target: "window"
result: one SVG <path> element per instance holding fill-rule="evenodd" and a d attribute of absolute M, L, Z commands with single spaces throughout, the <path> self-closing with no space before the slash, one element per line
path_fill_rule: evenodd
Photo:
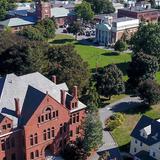
<path fill-rule="evenodd" d="M 136 152 L 136 148 L 134 148 L 134 152 Z"/>
<path fill-rule="evenodd" d="M 76 130 L 76 134 L 79 134 L 79 127 L 77 127 Z"/>
<path fill-rule="evenodd" d="M 73 123 L 76 123 L 76 115 L 74 113 L 73 118 Z"/>
<path fill-rule="evenodd" d="M 79 122 L 79 113 L 77 113 L 76 120 L 76 122 Z"/>
<path fill-rule="evenodd" d="M 60 125 L 60 135 L 62 135 L 63 131 L 63 127 L 61 123 Z"/>
<path fill-rule="evenodd" d="M 142 144 L 144 143 L 140 142 L 140 146 L 144 145 Z"/>
<path fill-rule="evenodd" d="M 56 117 L 58 117 L 58 109 L 56 112 Z"/>
<path fill-rule="evenodd" d="M 52 127 L 52 131 L 51 132 L 53 138 L 55 135 L 54 127 Z"/>
<path fill-rule="evenodd" d="M 48 138 L 49 140 L 51 136 L 50 135 L 50 128 L 48 128 L 48 134 L 47 132 Z"/>
<path fill-rule="evenodd" d="M 11 156 L 11 160 L 16 160 L 16 154 L 14 152 Z"/>
<path fill-rule="evenodd" d="M 154 151 L 152 155 L 154 158 L 156 155 Z"/>
<path fill-rule="evenodd" d="M 46 130 L 44 130 L 43 133 L 43 140 L 46 140 L 47 139 L 46 134 Z"/>
<path fill-rule="evenodd" d="M 41 117 L 39 115 L 38 119 L 38 123 L 41 123 Z"/>
<path fill-rule="evenodd" d="M 33 135 L 31 135 L 30 138 L 30 145 L 32 146 L 34 144 L 33 141 Z"/>
<path fill-rule="evenodd" d="M 38 144 L 38 137 L 37 132 L 34 137 L 35 144 Z"/>
<path fill-rule="evenodd" d="M 41 116 L 41 121 L 44 122 L 44 115 Z"/>
<path fill-rule="evenodd" d="M 70 135 L 71 138 L 73 135 L 73 131 L 71 130 L 69 135 Z"/>
<path fill-rule="evenodd" d="M 39 157 L 39 151 L 37 149 L 35 152 L 35 157 Z"/>
<path fill-rule="evenodd" d="M 7 124 L 7 128 L 11 128 L 11 124 Z"/>
<path fill-rule="evenodd" d="M 45 115 L 45 120 L 47 121 L 49 117 L 48 118 L 48 114 Z"/>
<path fill-rule="evenodd" d="M 6 125 L 4 125 L 1 127 L 5 130 L 6 129 Z"/>
<path fill-rule="evenodd" d="M 5 140 L 1 140 L 1 146 L 3 152 L 5 149 Z"/>
<path fill-rule="evenodd" d="M 55 112 L 51 113 L 53 114 L 53 118 L 55 118 Z"/>
<path fill-rule="evenodd" d="M 137 145 L 137 140 L 135 138 L 135 142 Z"/>
<path fill-rule="evenodd" d="M 34 159 L 34 153 L 32 151 L 30 154 L 30 159 Z"/>

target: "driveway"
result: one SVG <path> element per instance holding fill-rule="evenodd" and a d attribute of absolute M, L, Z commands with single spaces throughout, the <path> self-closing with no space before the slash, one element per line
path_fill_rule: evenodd
<path fill-rule="evenodd" d="M 132 97 L 128 96 L 124 98 L 105 107 L 101 109 L 99 109 L 99 113 L 100 119 L 102 123 L 103 131 L 103 145 L 98 149 L 97 153 L 99 153 L 108 150 L 106 151 L 113 149 L 117 149 L 118 151 L 118 146 L 116 142 L 114 140 L 110 133 L 111 132 L 105 131 L 105 123 L 104 123 L 106 119 L 110 117 L 115 112 L 122 112 L 135 107 L 140 106 L 138 105 L 142 104 L 142 100 L 138 97 Z M 92 160 L 96 160 L 98 159 L 98 155 L 96 154 L 90 159 Z"/>

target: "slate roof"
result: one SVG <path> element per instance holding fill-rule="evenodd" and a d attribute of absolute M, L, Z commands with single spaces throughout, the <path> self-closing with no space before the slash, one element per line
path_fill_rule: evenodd
<path fill-rule="evenodd" d="M 149 155 L 149 152 L 144 151 L 141 151 L 139 152 L 135 155 L 135 156 L 140 159 L 143 160 L 157 160 Z"/>
<path fill-rule="evenodd" d="M 52 8 L 51 9 L 51 16 L 57 18 L 70 16 L 68 15 L 74 15 L 74 12 L 70 12 L 69 9 L 67 9 L 63 7 L 54 7 Z"/>
<path fill-rule="evenodd" d="M 105 152 L 107 153 L 107 156 L 108 154 L 107 160 L 122 160 L 122 157 L 120 153 L 118 148 L 111 148 L 113 149 L 108 149 L 108 150 L 101 152 L 97 153 L 100 155 L 101 155 Z"/>
<path fill-rule="evenodd" d="M 12 18 L 2 21 L 0 21 L 0 24 L 1 26 L 10 27 L 22 26 L 29 25 L 34 25 L 36 23 L 36 19 L 32 17 L 25 17 L 23 18 Z"/>
<path fill-rule="evenodd" d="M 133 137 L 146 144 L 146 145 L 150 145 L 149 146 L 154 144 L 160 142 L 160 122 L 159 122 L 156 120 L 154 120 L 144 115 L 143 115 L 132 132 L 131 135 Z M 150 132 L 147 137 L 145 137 L 141 135 L 141 131 L 144 129 L 147 129 L 145 128 L 149 126 L 151 128 Z"/>
<path fill-rule="evenodd" d="M 28 114 L 29 110 L 25 108 L 26 104 L 34 103 L 38 104 L 38 100 L 42 100 L 42 99 L 46 93 L 46 92 L 58 102 L 60 103 L 61 100 L 60 95 L 60 90 L 62 89 L 68 91 L 68 87 L 65 83 L 59 84 L 57 85 L 41 74 L 37 72 L 29 74 L 28 74 L 21 76 L 17 76 L 14 74 L 9 74 L 2 78 L 0 78 L 0 105 L 0 113 L 9 118 L 13 120 L 13 127 L 17 127 L 18 123 L 18 119 L 15 114 L 15 105 L 14 98 L 19 98 L 20 100 L 20 110 L 23 114 L 25 112 L 24 116 Z M 70 111 L 73 112 L 81 109 L 83 108 L 87 108 L 85 107 L 87 106 L 80 102 L 78 102 L 78 108 L 75 110 Z M 36 94 L 32 96 L 37 100 L 32 101 L 30 100 L 29 100 L 28 96 L 33 94 L 34 93 Z M 29 116 L 25 116 L 25 120 L 28 119 Z M 40 99 L 37 99 L 36 98 L 38 94 Z M 34 107 L 34 104 L 30 105 L 32 106 L 33 105 Z M 35 107 L 31 108 L 32 109 Z"/>

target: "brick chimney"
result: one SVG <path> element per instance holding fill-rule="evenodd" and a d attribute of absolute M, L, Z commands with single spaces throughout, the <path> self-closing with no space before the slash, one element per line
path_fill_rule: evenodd
<path fill-rule="evenodd" d="M 21 115 L 20 110 L 19 98 L 15 98 L 14 101 L 15 99 L 15 108 L 16 116 L 19 117 Z"/>
<path fill-rule="evenodd" d="M 74 98 L 78 99 L 78 88 L 79 87 L 75 86 L 74 85 L 72 94 Z"/>
<path fill-rule="evenodd" d="M 52 82 L 54 82 L 56 84 L 57 79 L 55 75 L 52 75 Z"/>
<path fill-rule="evenodd" d="M 66 91 L 65 90 L 61 90 L 61 103 L 64 107 L 65 106 L 66 96 Z"/>

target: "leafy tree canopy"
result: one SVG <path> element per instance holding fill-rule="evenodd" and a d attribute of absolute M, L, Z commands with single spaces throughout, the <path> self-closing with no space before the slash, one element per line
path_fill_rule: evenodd
<path fill-rule="evenodd" d="M 139 83 L 145 80 L 149 79 L 153 79 L 155 78 L 155 74 L 158 70 L 159 67 L 158 62 L 156 57 L 148 55 L 141 53 L 135 55 L 133 55 L 132 60 L 132 61 L 129 66 L 128 73 L 128 78 L 129 76 L 128 82 L 130 86 L 133 86 L 130 88 L 134 88 L 137 87 Z"/>
<path fill-rule="evenodd" d="M 108 0 L 84 0 L 90 3 L 93 11 L 96 13 L 94 14 L 107 14 L 112 13 L 116 10 L 115 9 L 113 6 L 112 2 Z"/>
<path fill-rule="evenodd" d="M 147 80 L 143 82 L 142 82 L 139 87 L 138 90 L 140 94 L 140 96 L 146 103 L 150 105 L 154 105 L 160 102 L 160 85 L 158 84 L 153 80 Z"/>
<path fill-rule="evenodd" d="M 140 26 L 137 33 L 135 33 L 131 40 L 131 44 L 133 45 L 133 50 L 135 54 L 141 52 L 142 52 L 149 55 L 153 55 L 153 56 L 157 57 L 158 61 L 160 61 L 160 30 L 160 24 L 156 24 L 150 23 L 152 24 L 144 25 L 140 25 Z"/>
<path fill-rule="evenodd" d="M 82 3 L 76 6 L 75 11 L 76 12 L 78 17 L 82 18 L 83 20 L 88 21 L 92 19 L 94 14 L 93 10 L 92 12 L 91 4 L 85 1 L 82 2 Z"/>
<path fill-rule="evenodd" d="M 127 43 L 121 40 L 118 40 L 115 44 L 114 48 L 116 51 L 120 51 L 121 52 L 127 50 Z"/>
<path fill-rule="evenodd" d="M 15 1 L 9 0 L 0 0 L 0 20 L 4 20 L 7 14 L 7 11 L 14 8 L 15 7 L 14 2 Z"/>
<path fill-rule="evenodd" d="M 113 64 L 111 64 L 106 67 L 104 72 L 102 76 L 101 86 L 102 90 L 102 94 L 109 97 L 109 98 L 113 95 L 120 94 L 124 92 L 125 90 L 125 86 L 123 80 L 123 74 L 121 70 L 117 68 L 117 66 Z"/>

